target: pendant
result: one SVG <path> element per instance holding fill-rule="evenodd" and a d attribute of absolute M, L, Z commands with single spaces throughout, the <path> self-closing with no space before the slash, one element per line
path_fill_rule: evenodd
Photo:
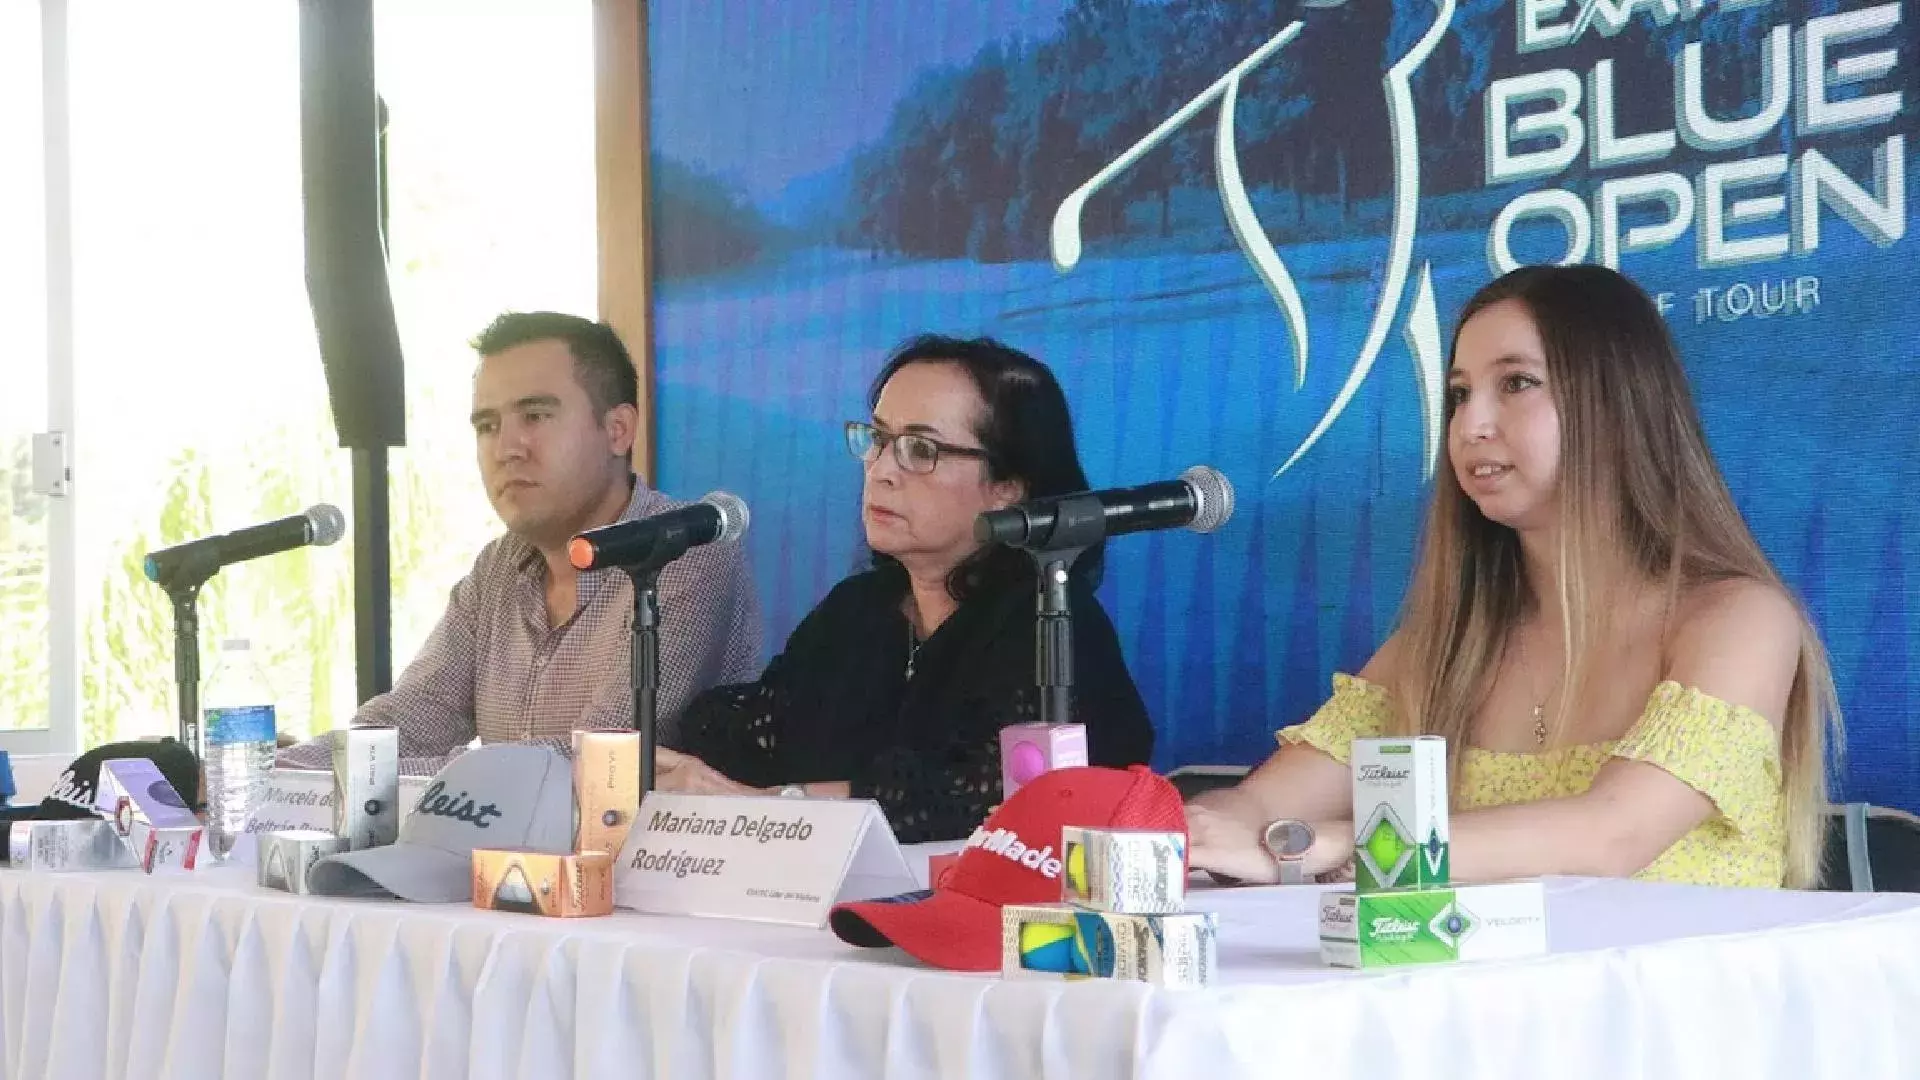
<path fill-rule="evenodd" d="M 1547 736 L 1547 728 L 1545 722 L 1543 705 L 1536 705 L 1533 709 L 1534 731 L 1537 745 L 1544 746 Z"/>

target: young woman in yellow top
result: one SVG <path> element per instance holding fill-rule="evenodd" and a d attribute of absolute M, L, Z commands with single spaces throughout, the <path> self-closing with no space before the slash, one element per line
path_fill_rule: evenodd
<path fill-rule="evenodd" d="M 1839 720 L 1830 669 L 1815 631 L 1747 529 L 1709 452 L 1662 315 L 1634 283 L 1602 266 L 1524 267 L 1488 285 L 1467 304 L 1454 340 L 1446 397 L 1446 451 L 1410 593 L 1397 629 L 1355 678 L 1335 675 L 1333 695 L 1308 722 L 1278 732 L 1280 749 L 1234 788 L 1203 795 L 1188 808 L 1193 866 L 1257 883 L 1343 873 L 1354 855 L 1349 748 L 1355 736 L 1430 734 L 1447 738 L 1452 800 L 1450 858 L 1455 881 L 1487 881 L 1553 874 L 1620 876 L 1710 884 L 1807 887 L 1818 879 L 1827 733 Z"/>

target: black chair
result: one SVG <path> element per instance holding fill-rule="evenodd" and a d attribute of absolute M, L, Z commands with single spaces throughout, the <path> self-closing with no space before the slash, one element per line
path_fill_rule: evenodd
<path fill-rule="evenodd" d="M 1836 891 L 1920 892 L 1920 818 L 1901 810 L 1862 803 L 1851 803 L 1830 808 L 1824 852 L 1822 890 Z"/>

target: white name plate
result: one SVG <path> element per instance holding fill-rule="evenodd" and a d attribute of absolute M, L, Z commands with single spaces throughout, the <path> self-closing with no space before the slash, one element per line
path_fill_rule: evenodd
<path fill-rule="evenodd" d="M 649 913 L 710 916 L 821 927 L 834 903 L 900 894 L 919 887 L 879 807 L 870 800 L 819 799 L 743 796 L 702 796 L 653 792 L 644 799 L 616 866 L 615 905 Z"/>
<path fill-rule="evenodd" d="M 334 827 L 332 805 L 334 781 L 331 770 L 304 770 L 276 768 L 269 773 L 260 804 L 249 816 L 242 836 L 228 856 L 229 861 L 252 863 L 256 855 L 255 835 L 271 831 L 315 831 L 331 833 Z M 428 777 L 403 776 L 398 780 L 402 823 L 412 811 L 430 781 Z"/>

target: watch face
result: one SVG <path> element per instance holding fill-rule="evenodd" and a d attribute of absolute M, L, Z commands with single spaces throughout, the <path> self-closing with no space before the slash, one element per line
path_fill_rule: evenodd
<path fill-rule="evenodd" d="M 1283 860 L 1296 859 L 1304 856 L 1314 841 L 1314 831 L 1310 825 L 1300 820 L 1283 819 L 1272 823 L 1267 827 L 1264 838 L 1265 845 L 1274 858 Z"/>

